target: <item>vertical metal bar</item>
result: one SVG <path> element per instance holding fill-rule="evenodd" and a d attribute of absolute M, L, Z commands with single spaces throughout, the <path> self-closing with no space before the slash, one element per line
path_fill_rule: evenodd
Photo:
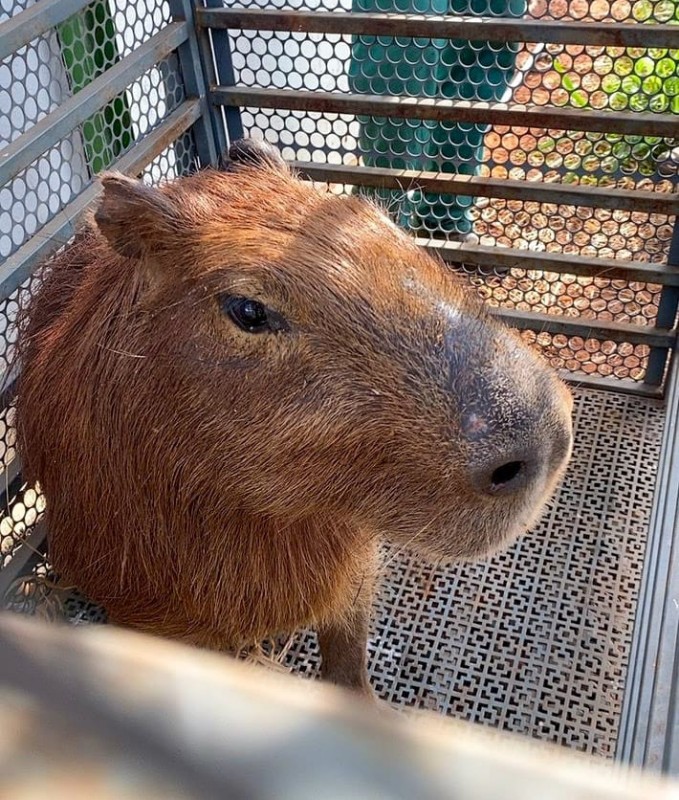
<path fill-rule="evenodd" d="M 203 67 L 205 71 L 209 88 L 217 85 L 228 86 L 236 86 L 236 80 L 231 55 L 231 46 L 228 29 L 199 29 L 198 35 L 203 57 Z M 240 108 L 236 107 L 222 107 L 212 104 L 212 117 L 216 140 L 222 154 L 226 152 L 229 143 L 243 137 L 244 133 L 242 124 Z M 204 7 L 222 9 L 223 4 L 222 0 L 203 0 Z"/>
<path fill-rule="evenodd" d="M 648 538 L 625 688 L 616 754 L 616 759 L 633 767 L 679 775 L 679 704 L 676 697 L 679 684 L 679 608 L 676 601 L 679 596 L 679 537 L 676 532 L 679 507 L 679 366 L 675 357 L 671 362 L 666 383 L 666 417 Z"/>
<path fill-rule="evenodd" d="M 657 327 L 674 328 L 679 300 L 679 287 L 663 286 L 660 299 L 656 321 Z M 673 357 L 672 353 L 666 348 L 652 348 L 649 357 L 644 383 L 651 385 L 661 385 L 667 361 L 668 353 Z M 679 266 L 679 216 L 676 216 L 668 256 L 668 266 Z"/>
<path fill-rule="evenodd" d="M 220 152 L 212 122 L 212 109 L 208 99 L 206 78 L 204 73 L 194 16 L 194 4 L 192 0 L 168 0 L 173 19 L 187 21 L 190 27 L 189 38 L 177 49 L 182 75 L 187 96 L 200 99 L 201 116 L 193 126 L 197 152 L 202 167 L 217 165 Z"/>

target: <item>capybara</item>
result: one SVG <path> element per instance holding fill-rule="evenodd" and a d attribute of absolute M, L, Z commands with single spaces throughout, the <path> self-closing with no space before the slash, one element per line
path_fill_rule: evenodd
<path fill-rule="evenodd" d="M 489 315 L 453 272 L 390 222 L 382 211 L 362 198 L 332 195 L 295 176 L 272 150 L 247 141 L 233 146 L 227 170 L 207 169 L 156 188 L 114 173 L 102 176 L 103 198 L 79 239 L 48 263 L 41 286 L 19 323 L 18 436 L 27 480 L 39 483 L 46 497 L 50 556 L 57 574 L 106 608 L 112 622 L 227 651 L 308 625 L 318 629 L 325 678 L 369 693 L 365 654 L 369 614 L 381 542 L 440 560 L 474 559 L 504 545 L 533 525 L 563 472 L 571 452 L 571 396 L 563 383 L 516 335 Z"/>

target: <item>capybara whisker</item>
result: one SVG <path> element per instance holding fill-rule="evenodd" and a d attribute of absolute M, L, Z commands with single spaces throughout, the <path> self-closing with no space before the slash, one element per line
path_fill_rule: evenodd
<path fill-rule="evenodd" d="M 141 359 L 147 358 L 146 354 L 141 354 L 133 353 L 109 347 L 101 343 L 97 343 L 97 346 L 102 349 L 106 350 L 114 354 L 123 356 L 125 357 Z"/>

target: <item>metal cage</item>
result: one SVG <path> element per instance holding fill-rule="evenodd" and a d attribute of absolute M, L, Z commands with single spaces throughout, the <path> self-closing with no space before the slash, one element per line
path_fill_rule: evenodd
<path fill-rule="evenodd" d="M 679 193 L 679 2 L 672 0 L 530 0 L 288 0 L 204 0 L 2 0 L 0 25 L 0 366 L 4 374 L 0 436 L 4 497 L 0 531 L 0 592 L 7 607 L 35 614 L 47 602 L 39 584 L 48 574 L 40 489 L 25 484 L 15 448 L 12 363 L 15 314 L 33 286 L 36 265 L 69 242 L 99 192 L 93 176 L 108 167 L 158 182 L 216 162 L 230 140 L 245 134 L 275 143 L 305 178 L 338 193 L 364 192 L 380 199 L 396 221 L 462 273 L 491 306 L 576 385 L 576 449 L 570 473 L 537 532 L 487 563 L 437 570 L 403 554 L 389 560 L 371 637 L 371 671 L 376 690 L 393 703 L 430 708 L 563 744 L 583 751 L 672 771 L 679 771 L 677 645 L 679 578 L 674 529 L 677 506 L 676 427 L 679 396 L 674 358 L 679 287 Z M 317 665 L 313 633 L 301 633 L 282 656 L 291 670 L 312 673 Z M 102 621 L 106 614 L 75 594 L 61 608 L 72 621 Z"/>

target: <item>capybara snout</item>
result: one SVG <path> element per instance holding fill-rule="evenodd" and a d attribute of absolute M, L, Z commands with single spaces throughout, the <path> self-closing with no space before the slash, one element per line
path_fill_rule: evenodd
<path fill-rule="evenodd" d="M 53 261 L 21 324 L 18 432 L 28 480 L 39 481 L 46 495 L 51 558 L 62 577 L 108 608 L 111 620 L 217 647 L 232 647 L 307 624 L 319 627 L 327 677 L 365 689 L 365 640 L 377 545 L 383 539 L 443 559 L 473 558 L 501 546 L 531 526 L 565 469 L 571 450 L 570 394 L 553 372 L 511 332 L 488 314 L 451 271 L 393 225 L 378 208 L 358 197 L 336 197 L 298 179 L 271 153 L 240 142 L 226 171 L 209 170 L 154 188 L 116 174 L 102 177 L 103 197 L 85 233 Z"/>
<path fill-rule="evenodd" d="M 524 345 L 517 336 L 487 318 L 466 318 L 462 316 L 453 321 L 448 334 L 449 352 L 453 352 L 450 376 L 454 411 L 453 440 L 460 443 L 461 462 L 454 471 L 463 483 L 457 497 L 465 497 L 465 489 L 469 494 L 470 505 L 477 509 L 475 535 L 473 520 L 465 536 L 456 537 L 456 545 L 467 542 L 468 550 L 454 552 L 455 557 L 471 556 L 495 549 L 531 526 L 536 520 L 562 474 L 570 456 L 572 441 L 571 413 L 572 399 L 569 390 Z"/>
<path fill-rule="evenodd" d="M 392 253 L 390 274 L 401 274 L 403 288 L 392 290 L 378 330 L 359 331 L 373 348 L 363 379 L 379 396 L 364 423 L 354 420 L 366 436 L 376 436 L 351 461 L 351 484 L 361 492 L 351 499 L 355 508 L 368 508 L 364 524 L 377 526 L 384 535 L 442 560 L 472 558 L 493 551 L 529 528 L 536 520 L 564 470 L 570 456 L 572 439 L 570 391 L 516 335 L 495 321 L 440 264 L 418 264 L 411 275 L 403 254 L 399 263 Z M 368 457 L 382 451 L 384 462 L 375 481 L 375 462 Z M 389 261 L 377 273 L 389 272 Z M 412 243 L 397 243 L 404 250 Z M 371 371 L 378 362 L 382 369 Z M 355 375 L 363 372 L 356 364 Z"/>

